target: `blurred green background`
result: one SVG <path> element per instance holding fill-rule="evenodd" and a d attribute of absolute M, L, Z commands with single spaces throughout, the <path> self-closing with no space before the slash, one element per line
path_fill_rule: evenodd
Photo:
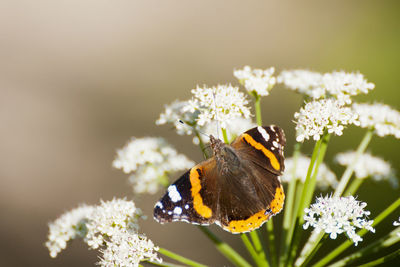
<path fill-rule="evenodd" d="M 400 34 L 399 1 L 153 1 L 91 0 L 53 1 L 3 0 L 0 4 L 0 234 L 0 266 L 92 266 L 96 260 L 96 252 L 88 250 L 81 241 L 75 241 L 55 259 L 50 259 L 44 244 L 48 230 L 47 223 L 80 203 L 96 204 L 101 199 L 108 200 L 115 196 L 132 198 L 133 194 L 127 183 L 127 176 L 111 167 L 116 149 L 122 147 L 131 136 L 163 136 L 180 151 L 196 161 L 201 160 L 201 155 L 189 137 L 178 136 L 169 126 L 157 127 L 154 122 L 165 105 L 176 99 L 184 100 L 190 98 L 190 90 L 198 84 L 236 83 L 231 71 L 246 65 L 261 68 L 275 66 L 278 72 L 287 68 L 307 68 L 322 72 L 336 70 L 361 71 L 377 88 L 368 95 L 357 98 L 366 101 L 380 101 L 400 109 L 399 85 L 400 81 Z M 161 226 L 151 219 L 153 205 L 162 193 L 152 196 L 141 197 L 134 202 L 150 217 L 141 224 L 141 230 L 157 244 L 204 263 L 217 267 L 228 263 L 195 227 L 182 222 Z M 288 138 L 287 155 L 291 155 L 294 134 L 293 113 L 299 109 L 301 97 L 277 86 L 268 98 L 262 99 L 264 124 L 274 123 L 284 128 Z M 385 183 L 375 184 L 367 181 L 359 191 L 359 199 L 367 202 L 372 218 L 400 194 Z M 397 139 L 390 137 L 382 139 L 373 138 L 369 151 L 388 159 L 398 171 L 400 145 Z M 326 157 L 334 170 L 343 171 L 329 161 L 335 153 L 355 148 L 364 132 L 353 128 L 345 131 L 343 138 L 334 137 Z M 212 226 L 219 236 L 231 242 L 235 248 L 242 249 L 238 238 Z M 393 215 L 386 224 L 388 232 L 397 215 Z"/>

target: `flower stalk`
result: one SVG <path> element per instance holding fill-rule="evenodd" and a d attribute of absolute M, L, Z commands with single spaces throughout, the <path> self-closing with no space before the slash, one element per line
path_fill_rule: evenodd
<path fill-rule="evenodd" d="M 342 195 L 342 194 L 352 175 L 354 171 L 355 165 L 358 159 L 362 153 L 364 153 L 373 136 L 373 130 L 369 129 L 364 136 L 358 147 L 356 151 L 356 155 L 354 158 L 352 163 L 347 167 L 340 180 L 339 184 L 334 193 L 334 196 L 338 196 Z"/>
<path fill-rule="evenodd" d="M 160 247 L 158 251 L 161 254 L 186 265 L 188 266 L 195 267 L 206 267 L 206 265 L 199 263 L 184 257 L 168 250 Z"/>

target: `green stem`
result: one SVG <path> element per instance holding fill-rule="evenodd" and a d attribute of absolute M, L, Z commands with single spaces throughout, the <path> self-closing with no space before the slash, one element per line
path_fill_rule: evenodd
<path fill-rule="evenodd" d="M 298 218 L 300 215 L 302 211 L 302 206 L 301 202 L 305 197 L 306 185 L 308 185 L 310 181 L 309 181 L 313 170 L 314 168 L 314 164 L 318 155 L 322 141 L 322 139 L 321 139 L 316 142 L 316 143 L 314 147 L 309 166 L 308 167 L 307 174 L 304 185 L 303 186 L 300 191 L 295 192 L 300 195 L 300 200 L 296 202 L 294 212 L 294 216 L 292 218 L 290 226 L 288 233 L 286 237 L 286 248 L 287 248 L 284 252 L 283 260 L 286 264 L 291 254 L 290 253 L 294 253 L 296 252 L 292 252 L 291 247 L 293 236 L 293 234 L 295 229 L 298 224 Z"/>
<path fill-rule="evenodd" d="M 300 254 L 295 263 L 295 266 L 302 266 L 307 265 L 307 264 L 315 254 L 321 245 L 320 241 L 326 236 L 324 231 L 319 232 L 315 231 L 313 231 L 307 242 L 304 246 Z"/>
<path fill-rule="evenodd" d="M 188 266 L 197 267 L 206 267 L 206 265 L 201 264 L 177 254 L 163 248 L 159 248 L 158 252 L 168 257 L 184 264 Z"/>
<path fill-rule="evenodd" d="M 233 249 L 227 244 L 214 235 L 207 227 L 199 226 L 199 228 L 215 245 L 218 250 L 229 260 L 234 264 L 237 266 L 244 267 L 251 267 L 251 265 Z"/>
<path fill-rule="evenodd" d="M 178 265 L 170 263 L 163 261 L 162 263 L 151 261 L 143 261 L 145 262 L 155 266 L 164 267 L 182 267 L 182 265 Z M 139 266 L 141 267 L 145 267 L 144 266 L 140 264 Z"/>
<path fill-rule="evenodd" d="M 303 263 L 302 265 L 301 263 L 301 267 L 306 266 L 308 266 L 309 262 L 314 256 L 319 249 L 323 244 L 325 240 L 326 240 L 328 235 L 326 234 L 324 235 L 322 235 L 322 237 L 318 243 L 318 244 L 312 252 L 311 250 L 311 252 L 307 257 Z M 322 238 L 322 242 L 320 242 L 321 240 Z"/>
<path fill-rule="evenodd" d="M 322 163 L 325 155 L 330 137 L 330 134 L 325 134 L 322 138 L 322 140 L 315 166 L 311 179 L 310 179 L 308 185 L 306 182 L 305 185 L 305 190 L 302 191 L 306 193 L 304 195 L 304 200 L 303 197 L 300 201 L 300 202 L 302 206 L 298 213 L 300 221 L 300 224 L 303 224 L 304 220 L 303 216 L 304 210 L 304 208 L 308 207 L 311 203 L 316 184 L 316 179 L 319 169 L 320 164 Z"/>
<path fill-rule="evenodd" d="M 267 222 L 266 224 L 268 235 L 269 242 L 268 242 L 270 253 L 271 265 L 273 266 L 277 266 L 277 257 L 275 240 L 274 227 L 272 218 L 270 218 Z"/>
<path fill-rule="evenodd" d="M 225 144 L 229 144 L 229 142 L 226 129 L 225 128 L 221 128 L 221 129 L 223 136 L 224 142 Z"/>
<path fill-rule="evenodd" d="M 257 95 L 254 95 L 254 103 L 256 118 L 257 125 L 262 126 L 262 122 L 261 107 L 261 97 Z"/>
<path fill-rule="evenodd" d="M 373 130 L 369 129 L 364 136 L 356 151 L 356 154 L 351 164 L 347 166 L 347 167 L 340 180 L 339 184 L 334 193 L 334 196 L 341 196 L 348 182 L 354 171 L 354 169 L 360 155 L 364 153 L 373 136 Z"/>
<path fill-rule="evenodd" d="M 266 258 L 264 250 L 261 242 L 259 238 L 258 231 L 251 231 L 250 234 L 250 236 L 254 245 L 254 247 L 257 253 L 262 260 L 266 261 Z"/>
<path fill-rule="evenodd" d="M 330 267 L 334 267 L 349 266 L 349 263 L 350 264 L 366 255 L 370 255 L 374 253 L 376 253 L 385 248 L 389 247 L 400 240 L 400 238 L 397 234 L 399 233 L 400 229 L 400 228 L 397 228 L 391 232 L 386 236 L 383 237 L 367 246 L 344 258 L 338 261 L 331 265 L 330 266 Z"/>
<path fill-rule="evenodd" d="M 363 179 L 355 178 L 350 184 L 346 190 L 343 194 L 343 196 L 345 196 L 354 195 L 358 189 L 364 181 L 366 179 Z"/>
<path fill-rule="evenodd" d="M 251 242 L 245 233 L 243 233 L 239 236 L 241 236 L 243 242 L 247 249 L 249 253 L 253 259 L 257 266 L 265 266 L 265 262 L 260 258 L 257 252 L 253 246 Z"/>
<path fill-rule="evenodd" d="M 294 207 L 292 217 L 292 221 L 294 221 L 290 226 L 289 230 L 287 233 L 285 241 L 285 248 L 283 251 L 283 255 L 281 261 L 280 259 L 280 264 L 281 266 L 285 266 L 287 262 L 289 256 L 292 237 L 296 225 L 295 224 L 296 214 L 295 212 L 297 211 L 300 204 L 301 192 L 303 191 L 304 185 L 301 181 L 296 181 L 296 191 L 295 196 Z"/>
<path fill-rule="evenodd" d="M 367 267 L 380 265 L 386 262 L 390 261 L 395 258 L 400 256 L 400 249 L 397 250 L 383 257 L 365 264 L 359 265 L 359 267 Z"/>
<path fill-rule="evenodd" d="M 159 183 L 164 187 L 168 187 L 170 184 L 170 182 L 167 175 L 161 175 L 163 176 L 159 176 L 158 179 Z"/>
<path fill-rule="evenodd" d="M 288 249 L 286 239 L 290 227 L 290 223 L 292 219 L 294 208 L 295 199 L 297 188 L 296 183 L 297 185 L 296 173 L 298 158 L 300 154 L 301 143 L 296 142 L 294 147 L 293 158 L 292 178 L 290 180 L 287 192 L 287 197 L 285 205 L 284 212 L 282 232 L 280 246 L 280 254 L 281 254 Z M 280 260 L 279 265 L 283 267 L 284 260 Z"/>
<path fill-rule="evenodd" d="M 293 208 L 295 192 L 296 188 L 296 174 L 297 164 L 300 153 L 301 143 L 296 143 L 294 147 L 293 160 L 292 177 L 289 184 L 287 198 L 285 205 L 284 213 L 283 228 L 286 232 L 289 228 L 292 217 Z"/>
<path fill-rule="evenodd" d="M 201 138 L 199 132 L 195 131 L 195 134 L 199 141 L 199 145 L 201 150 L 202 150 L 203 155 L 206 159 L 210 156 L 207 155 L 207 151 L 206 151 L 204 143 Z"/>
<path fill-rule="evenodd" d="M 308 170 L 304 186 L 299 203 L 299 207 L 297 211 L 296 221 L 294 225 L 294 235 L 293 239 L 291 243 L 290 252 L 288 259 L 289 266 L 292 262 L 297 252 L 297 250 L 303 231 L 299 230 L 304 222 L 303 213 L 304 215 L 304 209 L 309 206 L 313 195 L 316 183 L 316 179 L 318 172 L 319 167 L 323 160 L 326 152 L 330 136 L 328 133 L 324 133 L 323 137 L 316 143 Z"/>
<path fill-rule="evenodd" d="M 324 266 L 340 254 L 346 249 L 354 243 L 349 239 L 344 242 L 338 247 L 325 256 L 313 266 L 315 267 L 319 267 Z M 377 216 L 374 220 L 372 226 L 376 226 L 386 217 L 400 206 L 400 198 L 399 198 L 394 202 Z M 369 231 L 365 229 L 362 229 L 356 233 L 361 237 L 364 235 Z"/>

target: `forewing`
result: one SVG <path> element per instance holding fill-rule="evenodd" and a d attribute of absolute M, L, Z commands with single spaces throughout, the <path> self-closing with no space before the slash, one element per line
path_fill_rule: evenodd
<path fill-rule="evenodd" d="M 286 143 L 286 139 L 283 131 L 280 127 L 273 125 L 270 126 L 258 126 L 247 131 L 238 137 L 231 145 L 245 160 L 253 161 L 256 164 L 266 169 L 272 173 L 280 176 L 284 170 L 284 147 Z"/>
<path fill-rule="evenodd" d="M 175 182 L 169 186 L 165 195 L 156 204 L 154 208 L 154 216 L 155 220 L 161 223 L 176 221 L 182 221 L 195 224 L 207 225 L 213 223 L 215 220 L 216 205 L 215 196 L 212 191 L 215 187 L 216 176 L 206 177 L 205 174 L 205 169 L 209 169 L 212 174 L 216 162 L 211 159 L 197 165 L 188 171 Z"/>

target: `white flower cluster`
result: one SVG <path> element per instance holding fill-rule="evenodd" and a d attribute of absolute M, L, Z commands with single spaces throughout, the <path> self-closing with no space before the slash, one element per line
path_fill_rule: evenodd
<path fill-rule="evenodd" d="M 114 199 L 108 202 L 101 201 L 100 205 L 95 207 L 89 217 L 91 219 L 86 223 L 87 230 L 87 234 L 85 237 L 85 241 L 91 248 L 96 249 L 103 245 L 107 241 L 106 238 L 111 238 L 114 236 L 118 235 L 123 231 L 137 230 L 138 226 L 136 220 L 136 214 L 138 213 L 135 205 L 132 201 L 128 201 L 124 199 Z"/>
<path fill-rule="evenodd" d="M 398 221 L 394 221 L 393 224 L 393 226 L 400 226 L 400 216 Z M 400 238 L 400 232 L 397 232 L 397 234 Z"/>
<path fill-rule="evenodd" d="M 274 67 L 269 68 L 264 70 L 260 69 L 253 69 L 252 70 L 250 66 L 246 66 L 242 69 L 236 70 L 234 72 L 234 76 L 238 79 L 241 84 L 243 84 L 246 89 L 249 93 L 258 95 L 259 96 L 268 96 L 270 91 L 276 83 L 276 79 L 273 75 L 275 70 Z"/>
<path fill-rule="evenodd" d="M 310 158 L 303 155 L 299 155 L 297 159 L 296 166 L 293 158 L 289 158 L 285 159 L 285 171 L 281 178 L 283 182 L 287 182 L 288 183 L 294 178 L 304 183 L 307 175 L 308 166 L 310 165 Z M 317 181 L 317 186 L 322 190 L 326 190 L 329 186 L 336 189 L 338 182 L 334 173 L 330 170 L 326 164 L 321 163 L 316 179 Z"/>
<path fill-rule="evenodd" d="M 133 172 L 129 179 L 136 193 L 148 193 L 153 194 L 158 190 L 161 185 L 163 180 L 168 179 L 168 174 L 175 172 L 188 169 L 194 165 L 194 162 L 190 160 L 184 155 L 180 154 L 162 138 L 147 137 L 143 138 L 133 138 L 121 149 L 117 151 L 117 156 L 113 163 L 113 168 L 122 169 L 125 173 L 129 173 Z"/>
<path fill-rule="evenodd" d="M 394 138 L 400 139 L 400 112 L 391 108 L 390 106 L 378 103 L 372 104 L 358 104 L 354 103 L 352 106 L 354 112 L 358 114 L 361 127 L 366 128 L 370 128 L 372 127 L 377 135 L 382 137 L 388 135 L 392 135 L 396 137 Z"/>
<path fill-rule="evenodd" d="M 325 92 L 321 86 L 322 82 L 322 74 L 318 72 L 308 71 L 310 70 L 303 70 L 299 69 L 297 70 L 286 70 L 281 72 L 277 78 L 278 83 L 283 83 L 287 87 L 292 90 L 296 91 L 309 97 L 316 99 L 318 99 L 324 96 Z"/>
<path fill-rule="evenodd" d="M 337 99 L 341 105 L 352 103 L 351 97 L 363 93 L 367 93 L 376 86 L 372 83 L 368 82 L 361 73 L 349 73 L 342 71 L 336 71 L 323 74 L 306 70 L 288 70 L 286 71 L 282 71 L 278 78 L 278 82 L 283 84 L 288 88 L 299 92 L 315 99 L 333 97 Z"/>
<path fill-rule="evenodd" d="M 93 206 L 83 205 L 69 212 L 65 213 L 53 222 L 49 223 L 49 229 L 48 240 L 45 244 L 49 250 L 51 258 L 55 258 L 60 251 L 66 248 L 68 241 L 77 237 L 83 237 L 87 234 L 86 225 L 88 216 L 93 212 Z"/>
<path fill-rule="evenodd" d="M 306 208 L 304 217 L 305 223 L 302 228 L 306 229 L 310 226 L 314 227 L 318 232 L 323 231 L 328 234 L 329 234 L 331 239 L 336 239 L 337 235 L 345 232 L 347 235 L 354 243 L 357 246 L 359 242 L 363 240 L 355 231 L 359 228 L 363 228 L 374 233 L 375 229 L 372 227 L 373 221 L 366 218 L 370 215 L 370 212 L 363 209 L 368 205 L 366 203 L 355 200 L 354 196 L 342 197 L 327 197 L 318 197 L 316 203 L 311 205 L 310 208 Z"/>
<path fill-rule="evenodd" d="M 353 101 L 349 97 L 357 95 L 361 93 L 367 94 L 369 90 L 374 89 L 375 85 L 372 83 L 367 82 L 367 81 L 361 73 L 347 73 L 343 71 L 335 71 L 331 73 L 325 73 L 322 79 L 322 83 L 328 94 L 332 95 L 338 99 L 342 104 L 349 104 Z"/>
<path fill-rule="evenodd" d="M 295 113 L 297 135 L 296 139 L 298 142 L 302 142 L 312 136 L 314 140 L 319 140 L 325 129 L 327 129 L 329 133 L 334 133 L 341 136 L 344 126 L 352 123 L 358 126 L 357 115 L 352 112 L 351 108 L 343 106 L 336 100 L 332 99 L 321 99 L 323 100 L 314 101 L 307 103 L 300 111 Z"/>
<path fill-rule="evenodd" d="M 246 106 L 248 102 L 244 93 L 240 92 L 238 87 L 234 87 L 230 85 L 218 85 L 218 86 L 209 88 L 205 86 L 202 88 L 198 87 L 192 90 L 194 97 L 189 101 L 187 106 L 183 108 L 183 112 L 189 111 L 191 112 L 200 111 L 197 121 L 197 125 L 203 126 L 213 120 L 218 121 L 222 128 L 226 128 L 227 123 L 232 119 L 240 117 L 248 118 L 251 116 L 250 109 Z"/>
<path fill-rule="evenodd" d="M 199 114 L 200 113 L 196 110 L 193 112 L 186 111 L 184 113 L 183 108 L 188 105 L 188 101 L 182 101 L 176 100 L 169 105 L 165 105 L 165 112 L 161 113 L 159 118 L 156 122 L 156 125 L 162 125 L 168 123 L 172 123 L 176 130 L 179 135 L 190 135 L 193 133 L 193 129 L 197 129 L 196 124 L 196 120 Z M 185 122 L 181 123 L 180 121 Z"/>
<path fill-rule="evenodd" d="M 393 186 L 397 187 L 397 180 L 394 176 L 393 170 L 389 163 L 378 157 L 374 156 L 369 153 L 365 153 L 360 155 L 356 162 L 354 167 L 355 177 L 359 179 L 364 179 L 370 177 L 377 181 L 387 180 L 391 182 Z M 347 166 L 353 163 L 356 155 L 356 151 L 348 151 L 350 152 L 340 153 L 336 155 L 335 159 L 340 165 Z"/>
<path fill-rule="evenodd" d="M 134 203 L 123 199 L 114 199 L 111 201 L 103 202 L 99 205 L 95 206 L 83 206 L 66 213 L 54 222 L 49 224 L 49 239 L 46 243 L 52 257 L 56 257 L 59 252 L 66 247 L 66 242 L 71 239 L 81 236 L 91 249 L 98 249 L 103 254 L 98 264 L 101 266 L 130 266 L 134 267 L 139 266 L 140 261 L 147 260 L 162 262 L 156 252 L 159 248 L 154 246 L 153 242 L 144 236 L 137 233 L 137 224 L 136 220 L 138 213 Z"/>

